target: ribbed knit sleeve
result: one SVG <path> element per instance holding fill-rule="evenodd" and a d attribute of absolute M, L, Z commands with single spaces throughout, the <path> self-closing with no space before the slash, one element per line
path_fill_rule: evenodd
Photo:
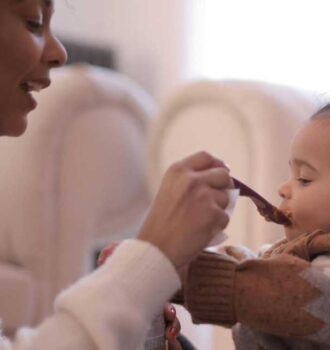
<path fill-rule="evenodd" d="M 319 286 L 329 282 L 329 278 L 311 266 L 311 263 L 297 257 L 286 254 L 281 254 L 268 259 L 251 259 L 240 263 L 233 258 L 220 254 L 204 252 L 190 266 L 184 291 L 185 304 L 196 323 L 210 323 L 225 326 L 231 326 L 239 322 L 255 330 L 285 337 L 314 337 L 322 331 L 325 338 L 329 335 L 329 331 L 324 312 L 327 307 L 327 301 L 330 297 L 329 288 L 320 290 Z M 317 309 L 309 306 L 317 304 Z"/>
<path fill-rule="evenodd" d="M 129 240 L 122 243 L 100 268 L 91 275 L 82 279 L 70 288 L 60 294 L 55 303 L 55 310 L 66 314 L 75 319 L 90 336 L 99 350 L 112 349 L 138 349 L 137 345 L 141 344 L 152 319 L 157 315 L 163 312 L 164 305 L 180 286 L 180 280 L 173 265 L 159 249 L 147 242 L 136 240 Z"/>
<path fill-rule="evenodd" d="M 192 315 L 195 323 L 211 323 L 220 324 L 224 326 L 232 326 L 236 321 L 233 298 L 235 272 L 237 264 L 235 259 L 226 255 L 209 252 L 204 252 L 190 265 L 186 285 L 185 283 L 184 295 L 185 303 Z"/>
<path fill-rule="evenodd" d="M 0 337 L 0 350 L 90 350 L 133 350 L 142 349 L 147 330 L 153 317 L 162 312 L 165 303 L 181 285 L 179 277 L 171 261 L 156 247 L 146 242 L 133 239 L 123 242 L 103 266 L 62 292 L 56 300 L 54 314 L 46 320 L 36 329 L 21 329 L 13 342 Z"/>

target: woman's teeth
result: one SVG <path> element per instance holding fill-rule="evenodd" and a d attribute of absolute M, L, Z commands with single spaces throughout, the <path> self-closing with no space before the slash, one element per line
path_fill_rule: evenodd
<path fill-rule="evenodd" d="M 42 89 L 42 85 L 41 84 L 37 82 L 28 81 L 21 84 L 21 88 L 26 92 L 30 92 L 34 91 L 38 92 Z"/>

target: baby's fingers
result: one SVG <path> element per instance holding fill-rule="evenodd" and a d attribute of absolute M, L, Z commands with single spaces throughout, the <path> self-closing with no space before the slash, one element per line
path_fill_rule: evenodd
<path fill-rule="evenodd" d="M 119 244 L 119 242 L 115 242 L 111 244 L 102 249 L 102 250 L 98 257 L 97 262 L 97 266 L 98 266 L 102 265 L 105 261 L 113 252 L 117 247 Z"/>

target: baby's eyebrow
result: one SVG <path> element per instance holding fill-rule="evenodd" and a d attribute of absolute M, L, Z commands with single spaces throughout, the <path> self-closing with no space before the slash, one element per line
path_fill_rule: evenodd
<path fill-rule="evenodd" d="M 291 167 L 293 162 L 294 165 L 301 166 L 305 166 L 316 172 L 317 172 L 317 169 L 308 162 L 302 159 L 296 158 L 291 159 L 293 160 L 289 160 L 289 164 Z"/>

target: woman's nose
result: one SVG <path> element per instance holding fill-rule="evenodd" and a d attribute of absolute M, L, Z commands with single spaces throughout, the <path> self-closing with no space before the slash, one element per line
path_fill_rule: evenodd
<path fill-rule="evenodd" d="M 291 194 L 291 192 L 289 182 L 286 182 L 281 185 L 280 186 L 278 190 L 279 195 L 284 199 L 286 199 L 290 198 Z"/>
<path fill-rule="evenodd" d="M 65 64 L 67 60 L 67 53 L 63 45 L 62 44 L 54 35 L 50 34 L 47 39 L 47 40 L 44 51 L 44 61 L 49 67 L 50 68 L 54 68 L 59 67 Z"/>

